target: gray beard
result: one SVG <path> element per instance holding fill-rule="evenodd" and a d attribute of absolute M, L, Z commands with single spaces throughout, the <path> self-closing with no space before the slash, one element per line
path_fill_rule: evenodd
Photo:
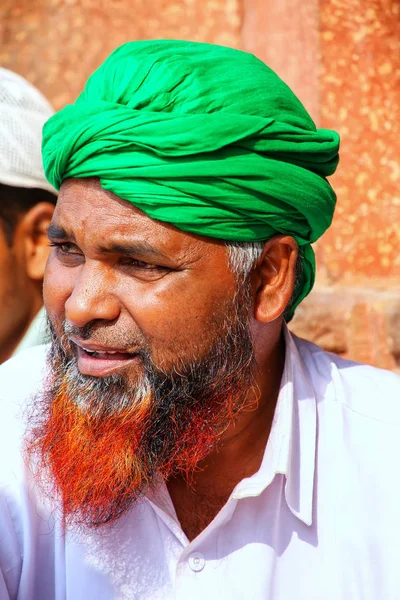
<path fill-rule="evenodd" d="M 257 402 L 254 386 L 255 363 L 252 339 L 248 320 L 250 301 L 248 295 L 237 298 L 217 329 L 214 341 L 206 355 L 185 364 L 181 359 L 167 372 L 156 366 L 148 349 L 139 352 L 143 363 L 143 374 L 134 384 L 126 374 L 115 374 L 101 378 L 82 375 L 79 371 L 72 345 L 66 336 L 79 331 L 64 326 L 64 334 L 59 338 L 49 322 L 52 341 L 48 359 L 48 377 L 44 391 L 39 394 L 32 405 L 27 452 L 29 459 L 34 456 L 39 458 L 38 478 L 47 481 L 56 480 L 60 470 L 54 468 L 53 457 L 60 440 L 70 439 L 71 430 L 64 430 L 63 418 L 56 429 L 49 427 L 54 399 L 63 397 L 74 404 L 87 421 L 87 435 L 85 444 L 93 444 L 93 448 L 85 446 L 85 459 L 90 471 L 91 456 L 96 455 L 96 440 L 103 427 L 128 411 L 133 424 L 127 434 L 126 443 L 131 446 L 131 440 L 136 440 L 134 454 L 131 458 L 142 483 L 134 488 L 113 474 L 105 488 L 118 490 L 101 510 L 92 510 L 90 490 L 105 484 L 101 477 L 82 482 L 82 489 L 88 489 L 88 495 L 79 500 L 79 508 L 74 504 L 69 505 L 59 476 L 52 493 L 62 492 L 67 521 L 84 526 L 95 527 L 114 521 L 128 510 L 137 499 L 161 476 L 166 480 L 170 477 L 181 473 L 190 478 L 199 462 L 217 447 L 223 432 L 234 423 L 239 413 Z M 146 421 L 139 434 L 135 424 L 135 415 L 141 412 L 146 405 Z M 68 463 L 74 474 L 76 463 L 81 457 L 75 456 Z M 90 337 L 90 330 L 79 332 L 83 339 Z M 68 482 L 68 470 L 62 468 L 62 477 Z M 63 460 L 63 455 L 57 456 L 58 466 Z"/>
<path fill-rule="evenodd" d="M 143 349 L 138 353 L 143 361 L 144 374 L 133 384 L 125 374 L 114 374 L 100 378 L 83 375 L 79 371 L 71 342 L 68 337 L 75 334 L 85 340 L 91 336 L 90 325 L 80 330 L 64 322 L 64 333 L 59 339 L 49 319 L 47 324 L 51 339 L 51 346 L 48 358 L 48 366 L 54 376 L 51 393 L 55 396 L 60 385 L 68 385 L 71 397 L 80 410 L 95 419 L 101 419 L 138 406 L 150 396 L 154 399 L 154 418 L 162 417 L 168 420 L 168 413 L 172 411 L 176 414 L 176 410 L 187 413 L 193 408 L 212 402 L 213 389 L 216 397 L 232 392 L 232 387 L 240 383 L 240 394 L 245 394 L 247 387 L 252 388 L 254 384 L 254 352 L 248 317 L 250 308 L 249 290 L 245 289 L 232 305 L 232 311 L 220 326 L 220 332 L 205 357 L 194 359 L 186 364 L 183 360 L 178 360 L 169 372 L 158 367 L 153 361 L 149 349 Z"/>

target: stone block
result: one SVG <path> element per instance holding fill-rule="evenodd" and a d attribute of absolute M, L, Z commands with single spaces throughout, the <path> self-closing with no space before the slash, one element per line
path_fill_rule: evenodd
<path fill-rule="evenodd" d="M 355 287 L 333 286 L 317 286 L 306 300 L 300 305 L 290 326 L 291 330 L 298 335 L 310 340 L 327 350 L 360 362 L 387 369 L 400 371 L 400 288 L 391 290 Z"/>

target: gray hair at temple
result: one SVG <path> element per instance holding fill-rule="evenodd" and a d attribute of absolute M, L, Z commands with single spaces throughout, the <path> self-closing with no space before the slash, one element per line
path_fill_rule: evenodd
<path fill-rule="evenodd" d="M 228 255 L 228 263 L 231 270 L 237 277 L 240 283 L 244 283 L 252 271 L 261 255 L 264 246 L 264 242 L 233 242 L 227 241 L 226 244 Z M 285 311 L 287 311 L 291 308 L 295 293 L 301 279 L 303 255 L 302 248 L 299 246 L 299 252 L 296 264 L 294 288 L 291 299 Z"/>

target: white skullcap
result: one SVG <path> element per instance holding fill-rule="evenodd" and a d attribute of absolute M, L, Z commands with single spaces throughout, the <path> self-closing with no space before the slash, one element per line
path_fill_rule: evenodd
<path fill-rule="evenodd" d="M 56 193 L 54 189 L 47 181 L 43 172 L 41 152 L 42 130 L 43 124 L 54 114 L 54 110 L 49 103 L 39 91 L 22 77 L 4 68 L 0 68 L 0 183 L 15 187 L 34 188 L 44 189 Z"/>

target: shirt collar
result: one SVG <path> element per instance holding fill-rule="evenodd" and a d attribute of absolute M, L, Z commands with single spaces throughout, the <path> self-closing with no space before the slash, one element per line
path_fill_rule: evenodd
<path fill-rule="evenodd" d="M 293 337 L 285 325 L 284 330 L 286 351 L 285 362 L 281 385 L 269 438 L 259 471 L 252 476 L 241 481 L 233 491 L 232 497 L 239 499 L 251 496 L 258 496 L 268 487 L 278 473 L 286 476 L 285 495 L 287 505 L 293 514 L 307 525 L 312 525 L 313 498 L 316 442 L 316 400 L 310 377 L 297 348 Z"/>

